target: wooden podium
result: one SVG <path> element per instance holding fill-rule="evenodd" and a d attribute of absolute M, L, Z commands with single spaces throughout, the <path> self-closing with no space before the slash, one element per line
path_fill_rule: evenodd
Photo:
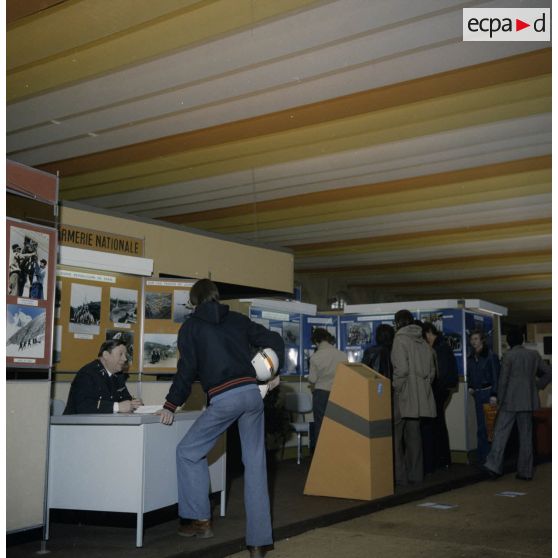
<path fill-rule="evenodd" d="M 363 364 L 342 363 L 337 366 L 336 374 L 303 494 L 365 500 L 372 500 L 393 494 L 393 472 L 391 386 L 388 379 Z"/>

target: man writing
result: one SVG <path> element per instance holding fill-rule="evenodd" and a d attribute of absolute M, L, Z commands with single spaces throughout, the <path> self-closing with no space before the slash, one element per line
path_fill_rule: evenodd
<path fill-rule="evenodd" d="M 64 414 L 125 413 L 131 413 L 142 404 L 141 400 L 132 397 L 125 385 L 126 378 L 122 370 L 127 361 L 127 349 L 123 340 L 113 339 L 104 342 L 99 349 L 98 358 L 81 368 L 72 382 Z"/>

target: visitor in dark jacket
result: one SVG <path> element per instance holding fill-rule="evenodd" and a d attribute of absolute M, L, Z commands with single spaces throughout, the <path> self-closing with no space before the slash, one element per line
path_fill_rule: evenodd
<path fill-rule="evenodd" d="M 395 331 L 391 325 L 387 324 L 380 324 L 377 328 L 375 334 L 376 345 L 365 350 L 363 355 L 362 362 L 374 370 L 380 373 L 391 381 L 393 377 L 393 368 L 391 360 L 391 352 Z"/>
<path fill-rule="evenodd" d="M 436 359 L 437 373 L 432 385 L 433 392 L 436 405 L 436 416 L 433 420 L 434 431 L 433 463 L 435 468 L 448 468 L 451 463 L 451 457 L 448 432 L 445 416 L 445 411 L 450 401 L 452 395 L 458 385 L 458 373 L 457 362 L 451 348 L 444 337 L 431 322 L 424 322 L 423 327 L 423 333 L 426 340 L 436 353 Z"/>
<path fill-rule="evenodd" d="M 219 303 L 219 293 L 215 284 L 207 278 L 194 283 L 190 293 L 190 301 L 195 309 L 181 326 L 178 336 L 178 347 L 180 354 L 177 371 L 161 412 L 161 423 L 171 425 L 176 411 L 189 397 L 194 380 L 199 379 L 210 403 L 177 446 L 178 508 L 180 518 L 187 521 L 180 523 L 178 534 L 187 537 L 212 538 L 207 455 L 223 432 L 234 422 L 238 421 L 245 475 L 246 541 L 252 558 L 264 556 L 267 546 L 273 544 L 267 480 L 264 435 L 264 406 L 251 361 L 253 347 L 271 348 L 277 353 L 280 369 L 284 362 L 284 343 L 281 336 L 250 320 L 247 316 L 229 310 L 228 306 Z"/>
<path fill-rule="evenodd" d="M 500 368 L 499 358 L 488 348 L 483 330 L 474 330 L 470 333 L 469 340 L 471 347 L 471 352 L 467 360 L 467 378 L 468 390 L 474 399 L 477 424 L 477 454 L 479 463 L 483 465 L 490 450 L 487 432 L 483 404 L 497 405 L 498 380 Z"/>

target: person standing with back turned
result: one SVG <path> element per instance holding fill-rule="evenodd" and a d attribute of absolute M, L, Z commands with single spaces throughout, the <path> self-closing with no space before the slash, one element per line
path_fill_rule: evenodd
<path fill-rule="evenodd" d="M 212 538 L 208 461 L 206 457 L 220 436 L 233 422 L 238 421 L 244 467 L 244 496 L 246 515 L 246 541 L 251 558 L 263 557 L 273 544 L 266 466 L 266 457 L 264 439 L 264 406 L 251 361 L 252 347 L 269 347 L 277 353 L 280 369 L 284 362 L 284 342 L 280 335 L 219 303 L 219 293 L 216 285 L 208 279 L 201 279 L 194 284 L 190 293 L 190 301 L 195 309 L 182 325 L 178 334 L 178 347 L 180 355 L 176 374 L 160 414 L 162 424 L 172 425 L 175 410 L 184 403 L 190 394 L 193 381 L 199 379 L 209 399 L 208 405 L 176 448 L 180 526 L 177 534 L 187 537 Z"/>
<path fill-rule="evenodd" d="M 423 338 L 421 326 L 415 324 L 411 311 L 401 310 L 394 315 L 396 331 L 391 354 L 393 368 L 395 473 L 396 483 L 402 485 L 422 482 L 424 477 L 422 441 L 420 422 L 420 417 L 436 417 L 435 403 L 431 385 L 435 375 L 434 353 Z"/>

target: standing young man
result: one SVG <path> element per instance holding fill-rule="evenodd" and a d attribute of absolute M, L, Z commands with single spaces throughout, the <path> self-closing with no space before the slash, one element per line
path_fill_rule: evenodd
<path fill-rule="evenodd" d="M 244 494 L 246 517 L 246 541 L 251 558 L 263 557 L 273 543 L 265 455 L 263 402 L 251 361 L 253 347 L 268 347 L 273 349 L 279 357 L 279 368 L 284 364 L 284 342 L 280 335 L 219 303 L 219 293 L 215 283 L 205 278 L 195 283 L 190 292 L 190 301 L 195 309 L 181 326 L 178 336 L 179 361 L 178 368 L 161 413 L 161 423 L 172 425 L 175 410 L 184 403 L 190 394 L 193 381 L 199 379 L 210 403 L 176 448 L 180 524 L 178 534 L 187 537 L 212 538 L 207 455 L 220 435 L 234 422 L 238 421 L 245 471 Z"/>

